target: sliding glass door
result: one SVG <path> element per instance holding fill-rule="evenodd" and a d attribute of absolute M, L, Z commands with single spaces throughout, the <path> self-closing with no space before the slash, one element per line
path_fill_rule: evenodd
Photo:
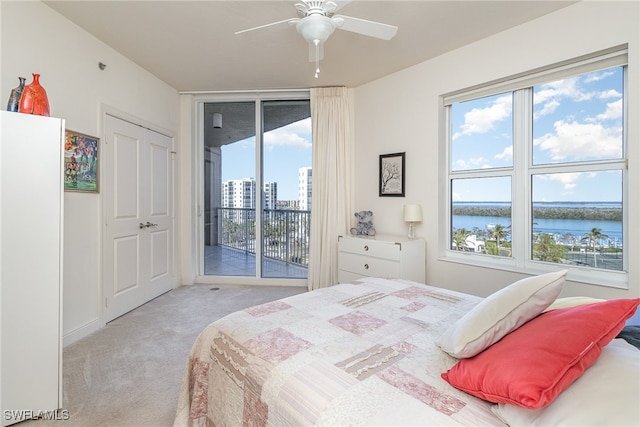
<path fill-rule="evenodd" d="M 204 103 L 203 187 L 203 274 L 214 276 L 244 276 L 262 278 L 307 278 L 311 198 L 311 125 L 308 99 L 253 100 L 210 102 Z"/>
<path fill-rule="evenodd" d="M 264 128 L 262 157 L 263 161 L 263 195 L 262 246 L 263 250 L 262 263 L 262 277 L 280 277 L 307 278 L 309 244 L 311 199 L 311 164 L 312 156 L 311 123 L 308 99 L 296 101 L 268 101 L 263 103 L 262 114 Z"/>

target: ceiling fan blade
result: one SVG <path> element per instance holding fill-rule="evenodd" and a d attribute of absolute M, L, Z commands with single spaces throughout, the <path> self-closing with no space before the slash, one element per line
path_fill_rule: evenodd
<path fill-rule="evenodd" d="M 309 43 L 309 62 L 315 62 L 316 60 L 316 47 L 314 43 Z M 318 48 L 318 61 L 322 60 L 324 56 L 324 43 L 319 43 Z"/>
<path fill-rule="evenodd" d="M 333 18 L 337 28 L 340 29 L 365 35 L 385 40 L 389 40 L 394 37 L 397 31 L 398 27 L 396 26 L 380 23 L 363 19 L 340 15 L 334 15 Z"/>
<path fill-rule="evenodd" d="M 238 31 L 233 34 L 237 35 L 240 34 L 257 30 L 260 30 L 268 27 L 275 26 L 280 24 L 287 23 L 292 24 L 297 22 L 300 20 L 297 18 L 290 18 L 288 19 L 271 23 L 247 29 Z"/>

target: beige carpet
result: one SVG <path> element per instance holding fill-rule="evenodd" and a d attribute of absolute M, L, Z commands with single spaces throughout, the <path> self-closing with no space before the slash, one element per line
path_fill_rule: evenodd
<path fill-rule="evenodd" d="M 21 423 L 20 427 L 70 426 L 172 426 L 184 368 L 189 351 L 198 333 L 211 322 L 237 310 L 304 292 L 304 288 L 220 286 L 216 291 L 212 285 L 194 285 L 175 289 L 111 322 L 105 328 L 63 349 L 64 408 L 69 414 L 69 419 L 61 421 L 29 421 Z"/>

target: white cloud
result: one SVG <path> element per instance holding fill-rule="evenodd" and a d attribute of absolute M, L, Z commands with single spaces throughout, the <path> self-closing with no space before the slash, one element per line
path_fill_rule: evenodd
<path fill-rule="evenodd" d="M 617 98 L 621 98 L 622 94 L 616 90 L 612 89 L 602 92 L 597 96 L 601 99 Z"/>
<path fill-rule="evenodd" d="M 595 72 L 587 75 L 584 79 L 585 83 L 589 83 L 601 80 L 614 74 L 616 73 L 612 71 L 602 71 L 600 72 Z"/>
<path fill-rule="evenodd" d="M 619 158 L 621 154 L 621 127 L 605 127 L 597 123 L 588 123 L 566 122 L 561 120 L 554 123 L 555 134 L 549 133 L 534 140 L 534 145 L 539 146 L 541 150 L 548 152 L 552 160 L 577 159 L 586 159 Z"/>
<path fill-rule="evenodd" d="M 495 155 L 494 158 L 501 160 L 511 160 L 513 157 L 513 146 L 511 145 L 507 147 L 502 152 Z"/>
<path fill-rule="evenodd" d="M 310 118 L 293 123 L 287 126 L 273 130 L 264 134 L 264 144 L 266 149 L 271 150 L 277 146 L 285 146 L 303 149 L 309 149 L 312 145 L 308 135 L 310 131 Z"/>
<path fill-rule="evenodd" d="M 577 182 L 582 174 L 583 173 L 562 173 L 560 174 L 552 174 L 548 175 L 550 180 L 560 182 L 565 190 L 569 191 L 574 189 Z"/>
<path fill-rule="evenodd" d="M 607 107 L 605 112 L 596 116 L 597 120 L 616 120 L 621 118 L 622 116 L 623 107 L 622 103 L 622 99 L 611 103 L 607 103 Z"/>
<path fill-rule="evenodd" d="M 460 126 L 461 130 L 452 135 L 454 140 L 460 136 L 465 135 L 485 133 L 493 129 L 495 123 L 511 117 L 512 105 L 512 97 L 511 94 L 497 98 L 489 107 L 483 108 L 475 108 L 464 114 L 464 123 Z"/>
<path fill-rule="evenodd" d="M 560 102 L 556 100 L 551 100 L 543 105 L 542 109 L 534 113 L 534 118 L 539 118 L 537 117 L 545 116 L 551 114 L 560 106 Z"/>
<path fill-rule="evenodd" d="M 569 78 L 540 85 L 540 89 L 536 91 L 534 99 L 535 104 L 545 103 L 553 101 L 557 102 L 557 100 L 565 97 L 577 100 L 584 100 L 589 99 L 595 95 L 593 92 L 584 92 L 578 85 L 579 81 L 578 78 Z"/>
<path fill-rule="evenodd" d="M 463 170 L 483 168 L 487 168 L 489 166 L 486 166 L 487 159 L 483 157 L 476 157 L 478 158 L 461 159 L 456 161 L 455 164 L 457 166 L 456 170 Z"/>
<path fill-rule="evenodd" d="M 616 91 L 611 90 L 598 93 L 593 91 L 589 92 L 580 87 L 581 79 L 577 77 L 573 77 L 544 84 L 535 92 L 534 103 L 536 105 L 543 104 L 535 113 L 535 118 L 554 113 L 560 105 L 560 101 L 565 97 L 577 102 L 586 101 L 598 96 L 600 99 L 618 97 L 621 95 Z M 595 81 L 610 75 L 612 73 L 600 73 L 600 76 L 590 75 L 582 79 L 584 83 Z"/>

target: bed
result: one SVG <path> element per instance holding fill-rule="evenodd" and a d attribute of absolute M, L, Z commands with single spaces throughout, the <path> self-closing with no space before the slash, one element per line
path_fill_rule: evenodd
<path fill-rule="evenodd" d="M 456 372 L 462 362 L 473 362 L 490 349 L 498 347 L 502 337 L 515 335 L 543 312 L 556 298 L 564 281 L 564 275 L 550 286 L 535 284 L 536 291 L 525 296 L 526 304 L 513 299 L 522 298 L 523 288 L 516 286 L 514 292 L 498 292 L 498 297 L 486 299 L 409 281 L 368 278 L 302 294 L 235 312 L 211 324 L 198 336 L 189 355 L 175 419 L 176 426 L 411 425 L 483 425 L 530 424 L 528 415 L 548 412 L 548 404 L 542 409 L 525 408 L 511 403 L 475 395 L 455 380 L 454 376 L 474 367 L 464 366 Z M 631 360 L 631 369 L 640 369 L 639 350 L 613 335 L 607 339 L 624 345 L 624 357 Z M 631 317 L 640 300 L 628 303 L 618 319 Z M 630 393 L 637 409 L 638 392 L 631 383 L 623 392 Z M 477 338 L 477 331 L 483 323 L 490 323 Z M 620 332 L 624 323 L 609 331 L 609 335 Z M 469 324 L 476 335 L 469 340 Z M 576 308 L 570 307 L 552 311 L 558 313 Z M 460 328 L 462 319 L 466 319 L 467 329 Z M 624 424 L 627 419 L 609 419 Z M 620 360 L 614 357 L 613 365 L 620 365 Z M 567 411 L 575 412 L 567 402 Z M 516 415 L 507 413 L 515 407 Z"/>

